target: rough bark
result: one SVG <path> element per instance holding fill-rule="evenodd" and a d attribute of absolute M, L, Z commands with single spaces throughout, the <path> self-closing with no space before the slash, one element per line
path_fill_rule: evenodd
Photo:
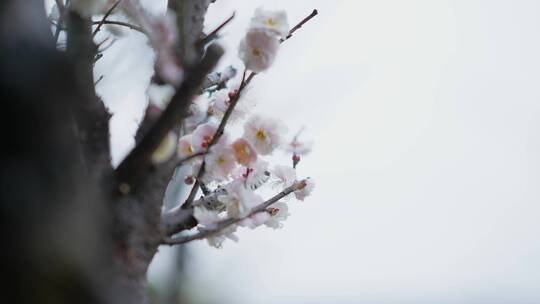
<path fill-rule="evenodd" d="M 2 294 L 7 302 L 24 303 L 144 303 L 146 271 L 165 234 L 161 218 L 161 209 L 164 192 L 176 166 L 176 161 L 170 161 L 158 166 L 149 163 L 147 157 L 167 131 L 180 122 L 193 95 L 199 91 L 207 73 L 214 67 L 222 52 L 219 48 L 210 48 L 201 61 L 202 49 L 196 52 L 184 48 L 180 54 L 199 54 L 183 61 L 190 63 L 185 82 L 180 87 L 172 103 L 174 107 L 163 112 L 169 123 L 163 125 L 163 116 L 145 119 L 148 134 L 141 128 L 141 143 L 147 142 L 145 156 L 123 167 L 127 172 L 114 170 L 110 164 L 109 125 L 110 115 L 95 91 L 92 71 L 96 48 L 92 40 L 92 21 L 71 13 L 67 17 L 67 51 L 58 51 L 41 0 L 6 0 L 0 2 L 0 91 L 2 95 L 2 137 L 5 146 L 2 150 L 0 179 L 2 199 L 0 217 L 4 247 L 1 254 L 3 275 L 9 279 Z M 192 15 L 179 16 L 185 27 L 183 33 L 191 32 L 189 37 L 201 37 L 202 23 L 209 1 L 203 1 L 204 10 L 195 3 L 196 10 L 185 10 Z M 132 181 L 132 172 L 136 172 L 136 182 L 128 193 L 119 193 L 118 184 L 125 180 Z M 189 25 L 189 17 L 196 21 L 197 25 Z M 178 4 L 184 1 L 171 1 Z"/>

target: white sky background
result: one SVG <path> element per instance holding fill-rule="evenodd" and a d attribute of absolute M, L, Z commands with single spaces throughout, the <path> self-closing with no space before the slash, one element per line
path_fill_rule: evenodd
<path fill-rule="evenodd" d="M 189 272 L 194 286 L 200 286 L 209 301 L 240 303 L 540 303 L 540 187 L 540 89 L 540 2 L 532 0 L 451 1 L 437 0 L 305 1 L 219 0 L 208 13 L 208 28 L 212 28 L 237 10 L 237 18 L 226 30 L 222 43 L 229 51 L 221 66 L 232 64 L 241 67 L 235 49 L 256 6 L 287 9 L 291 26 L 317 7 L 320 14 L 283 45 L 275 66 L 252 82 L 251 95 L 259 102 L 258 112 L 281 117 L 293 132 L 305 124 L 316 145 L 313 153 L 301 162 L 299 174 L 316 178 L 317 186 L 314 196 L 302 203 L 291 202 L 291 215 L 282 230 L 240 230 L 240 243 L 226 242 L 220 251 L 199 242 L 189 244 Z M 112 140 L 116 163 L 132 146 L 132 136 L 146 102 L 145 91 L 152 59 L 141 35 L 135 34 L 116 43 L 99 63 L 95 72 L 106 76 L 97 88 L 113 111 Z M 156 278 L 167 267 L 165 257 L 154 266 L 151 277 Z"/>

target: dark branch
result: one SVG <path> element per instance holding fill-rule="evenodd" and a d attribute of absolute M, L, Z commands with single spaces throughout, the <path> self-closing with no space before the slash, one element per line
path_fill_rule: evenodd
<path fill-rule="evenodd" d="M 109 129 L 109 121 L 110 115 L 100 98 L 96 95 L 95 88 L 95 83 L 93 73 L 93 66 L 98 47 L 94 44 L 91 30 L 92 24 L 90 19 L 81 17 L 76 13 L 66 9 L 67 27 L 67 44 L 66 53 L 74 65 L 76 78 L 75 81 L 84 97 L 78 100 L 73 100 L 72 104 L 85 159 L 88 165 L 97 166 L 103 169 L 111 169 L 110 158 Z M 91 170 L 96 174 L 101 174 L 107 170 Z"/>
<path fill-rule="evenodd" d="M 311 14 L 306 17 L 302 20 L 295 26 L 291 29 L 286 37 L 282 39 L 280 39 L 280 42 L 283 42 L 287 40 L 292 37 L 292 34 L 299 29 L 306 23 L 318 14 L 318 10 L 314 9 Z"/>
<path fill-rule="evenodd" d="M 204 78 L 214 67 L 223 54 L 223 49 L 217 45 L 213 45 L 208 48 L 205 56 L 201 61 L 188 71 L 185 79 L 158 120 L 149 130 L 144 136 L 141 141 L 129 154 L 116 169 L 116 173 L 118 185 L 126 188 L 132 189 L 142 176 L 146 174 L 151 167 L 151 156 L 152 154 L 171 129 L 180 123 L 182 119 L 186 116 L 188 108 L 194 96 L 199 89 Z"/>
<path fill-rule="evenodd" d="M 100 21 L 94 21 L 93 24 L 105 24 L 121 26 L 127 27 L 133 30 L 135 30 L 142 33 L 146 35 L 146 33 L 142 27 L 129 23 L 120 21 L 106 20 L 102 20 Z"/>
<path fill-rule="evenodd" d="M 233 14 L 216 28 L 203 38 L 201 39 L 197 42 L 198 46 L 204 46 L 218 37 L 220 31 L 229 23 L 233 20 L 235 16 L 235 12 L 233 12 Z"/>
<path fill-rule="evenodd" d="M 201 231 L 195 234 L 182 237 L 172 238 L 168 237 L 164 239 L 163 244 L 171 245 L 182 244 L 195 240 L 203 239 L 207 237 L 211 236 L 220 232 L 224 229 L 260 212 L 265 212 L 268 207 L 277 202 L 281 199 L 292 193 L 305 187 L 305 181 L 303 180 L 298 182 L 297 182 L 263 203 L 251 209 L 251 210 L 247 215 L 243 217 L 227 219 L 217 223 L 215 228 Z"/>
<path fill-rule="evenodd" d="M 102 19 L 98 24 L 94 31 L 93 32 L 92 36 L 95 37 L 95 36 L 100 30 L 103 25 L 106 21 L 107 19 L 114 10 L 120 3 L 123 0 L 118 0 L 105 14 Z"/>

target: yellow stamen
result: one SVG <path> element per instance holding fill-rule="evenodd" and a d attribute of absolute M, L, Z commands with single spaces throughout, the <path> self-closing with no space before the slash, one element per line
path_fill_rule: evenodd
<path fill-rule="evenodd" d="M 264 130 L 258 130 L 256 133 L 256 138 L 260 140 L 265 140 L 266 138 L 266 134 Z"/>
<path fill-rule="evenodd" d="M 265 24 L 268 26 L 273 27 L 275 25 L 275 21 L 271 18 L 269 18 L 265 20 Z"/>

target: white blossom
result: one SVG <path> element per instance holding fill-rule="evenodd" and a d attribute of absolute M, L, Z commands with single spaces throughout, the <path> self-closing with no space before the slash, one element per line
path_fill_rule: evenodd
<path fill-rule="evenodd" d="M 234 156 L 237 162 L 242 165 L 248 167 L 252 164 L 256 162 L 257 158 L 257 153 L 251 144 L 246 140 L 242 138 L 239 138 L 233 142 L 231 146 L 233 150 Z"/>
<path fill-rule="evenodd" d="M 227 179 L 232 171 L 236 166 L 236 162 L 233 153 L 232 149 L 227 145 L 217 144 L 211 148 L 209 153 L 206 158 L 206 172 L 213 178 L 218 181 L 222 181 Z"/>
<path fill-rule="evenodd" d="M 268 171 L 268 162 L 261 159 L 259 159 L 254 163 L 253 163 L 248 167 L 240 167 L 236 169 L 233 173 L 233 177 L 237 180 L 242 182 L 246 188 L 255 190 L 265 183 L 270 178 L 270 174 Z"/>
<path fill-rule="evenodd" d="M 269 179 L 268 166 L 268 162 L 263 160 L 258 160 L 250 169 L 249 173 L 245 176 L 245 184 L 248 188 L 253 189 L 257 189 Z"/>
<path fill-rule="evenodd" d="M 195 150 L 192 142 L 193 136 L 192 134 L 188 134 L 181 137 L 178 142 L 178 156 L 181 158 L 185 158 L 190 156 L 194 154 Z"/>
<path fill-rule="evenodd" d="M 227 194 L 218 196 L 218 199 L 226 205 L 227 211 L 228 216 L 233 218 L 246 216 L 250 212 L 252 208 L 263 202 L 261 197 L 250 190 L 246 189 L 242 182 L 237 179 L 229 184 L 225 187 Z"/>
<path fill-rule="evenodd" d="M 216 248 L 222 248 L 222 246 L 223 242 L 227 239 L 229 239 L 235 242 L 238 242 L 238 237 L 234 234 L 236 231 L 237 226 L 236 225 L 232 225 L 223 229 L 218 233 L 214 234 L 206 239 L 209 245 Z"/>
<path fill-rule="evenodd" d="M 249 229 L 254 229 L 257 227 L 267 223 L 270 219 L 271 221 L 271 216 L 268 212 L 264 211 L 263 212 L 259 212 L 247 218 L 246 218 L 239 223 L 239 226 L 246 227 L 251 228 Z"/>
<path fill-rule="evenodd" d="M 289 215 L 290 215 L 288 211 L 288 206 L 286 203 L 282 202 L 276 202 L 275 204 L 271 205 L 268 209 L 270 213 L 270 217 L 265 223 L 266 226 L 270 227 L 275 229 L 282 228 L 283 224 L 281 223 L 286 220 Z"/>
<path fill-rule="evenodd" d="M 304 142 L 300 141 L 299 142 L 297 138 L 294 139 L 284 147 L 285 151 L 286 151 L 295 155 L 306 155 L 310 153 L 312 149 L 313 146 L 313 142 L 304 141 Z"/>
<path fill-rule="evenodd" d="M 273 184 L 280 186 L 284 188 L 291 186 L 296 180 L 296 171 L 292 167 L 281 165 L 276 165 L 272 171 L 270 172 L 274 175 L 273 176 L 277 178 L 277 181 Z"/>
<path fill-rule="evenodd" d="M 295 196 L 297 199 L 302 201 L 308 196 L 311 194 L 315 186 L 315 183 L 313 179 L 312 178 L 308 178 L 304 180 L 305 185 L 300 189 L 294 192 Z"/>
<path fill-rule="evenodd" d="M 278 10 L 274 11 L 270 10 L 266 10 L 262 8 L 257 8 L 251 20 L 250 29 L 266 30 L 276 35 L 281 38 L 285 38 L 289 31 L 289 26 L 286 12 L 283 10 Z"/>
<path fill-rule="evenodd" d="M 253 145 L 259 154 L 264 155 L 271 154 L 277 147 L 281 145 L 283 134 L 286 133 L 286 127 L 278 120 L 257 115 L 253 115 L 245 124 L 243 137 Z"/>
<path fill-rule="evenodd" d="M 208 122 L 197 126 L 193 133 L 193 137 L 192 141 L 195 151 L 203 151 L 207 149 L 213 138 L 218 127 L 216 123 L 212 122 Z"/>
<path fill-rule="evenodd" d="M 206 228 L 210 229 L 214 228 L 216 223 L 220 221 L 220 219 L 219 212 L 214 210 L 209 210 L 203 207 L 195 207 L 193 211 L 193 215 L 199 224 L 205 227 Z"/>
<path fill-rule="evenodd" d="M 280 44 L 278 39 L 264 30 L 258 30 L 254 29 L 248 31 L 246 35 L 240 43 L 239 50 L 239 58 L 243 61 L 246 68 L 257 73 L 261 72 L 269 68 L 272 64 L 277 54 Z"/>

